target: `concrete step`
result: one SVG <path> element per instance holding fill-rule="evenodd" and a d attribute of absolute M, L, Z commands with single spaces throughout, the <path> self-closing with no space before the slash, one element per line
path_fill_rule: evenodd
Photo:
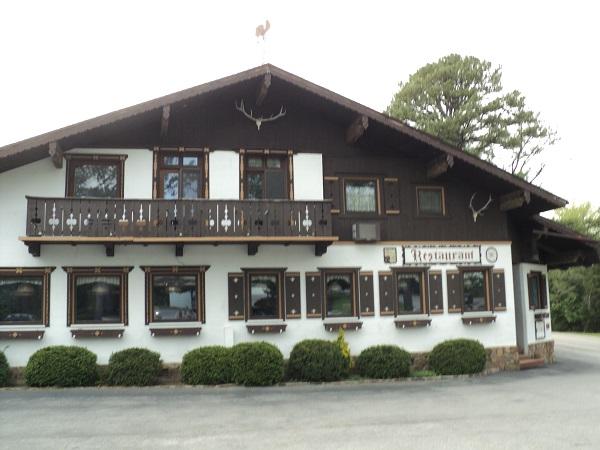
<path fill-rule="evenodd" d="M 535 368 L 542 367 L 546 364 L 543 358 L 530 358 L 524 355 L 520 355 L 519 358 L 519 364 L 520 370 L 532 369 Z"/>

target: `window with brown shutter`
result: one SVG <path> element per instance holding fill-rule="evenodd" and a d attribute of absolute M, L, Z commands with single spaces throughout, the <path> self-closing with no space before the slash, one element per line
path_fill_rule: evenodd
<path fill-rule="evenodd" d="M 462 304 L 463 312 L 480 312 L 492 310 L 492 304 L 490 296 L 490 272 L 489 268 L 481 267 L 460 267 L 460 275 L 462 298 Z"/>
<path fill-rule="evenodd" d="M 246 320 L 279 319 L 283 319 L 284 315 L 283 275 L 286 269 L 243 269 L 245 281 L 245 301 Z"/>
<path fill-rule="evenodd" d="M 320 272 L 306 272 L 305 276 L 306 282 L 305 281 L 306 289 L 306 296 L 307 318 L 322 318 L 322 295 L 321 276 Z"/>
<path fill-rule="evenodd" d="M 177 266 L 165 267 L 143 266 L 146 280 L 146 324 L 166 322 L 205 322 L 205 272 L 209 266 Z"/>
<path fill-rule="evenodd" d="M 394 292 L 396 297 L 395 306 L 395 315 L 421 314 L 428 314 L 427 289 L 426 276 L 427 268 L 393 268 L 394 278 Z"/>
<path fill-rule="evenodd" d="M 300 273 L 292 272 L 286 272 L 285 277 L 285 302 L 286 310 L 285 315 L 287 319 L 297 319 L 301 318 L 301 302 L 300 279 Z"/>
<path fill-rule="evenodd" d="M 361 315 L 366 316 L 370 316 L 374 315 L 374 301 L 373 278 L 373 272 L 359 272 L 359 295 L 360 311 Z"/>
<path fill-rule="evenodd" d="M 357 301 L 358 290 L 357 283 L 357 279 L 358 269 L 334 268 L 321 269 L 321 274 L 323 286 L 322 294 L 323 296 L 323 314 L 324 318 L 344 318 L 355 317 L 360 316 Z"/>
<path fill-rule="evenodd" d="M 50 276 L 55 267 L 46 267 L 44 268 L 0 268 L 0 325 L 49 325 L 49 306 Z"/>
<path fill-rule="evenodd" d="M 394 307 L 395 299 L 393 277 L 393 272 L 378 272 L 379 282 L 379 289 L 380 311 L 380 316 L 395 316 L 395 309 Z"/>
<path fill-rule="evenodd" d="M 441 314 L 444 312 L 443 301 L 443 294 L 442 273 L 439 271 L 429 271 L 429 294 L 430 314 Z"/>
<path fill-rule="evenodd" d="M 540 272 L 533 271 L 529 273 L 527 277 L 528 281 L 528 286 L 529 308 L 532 309 L 547 309 L 547 284 L 545 275 Z"/>
<path fill-rule="evenodd" d="M 228 273 L 228 310 L 229 320 L 245 320 L 244 280 L 244 273 Z"/>
<path fill-rule="evenodd" d="M 460 271 L 447 271 L 446 274 L 447 281 L 448 301 L 448 313 L 462 313 L 462 299 L 461 288 Z"/>
<path fill-rule="evenodd" d="M 506 311 L 506 296 L 505 279 L 504 270 L 500 269 L 495 269 L 492 273 L 492 285 L 493 293 L 494 311 Z"/>

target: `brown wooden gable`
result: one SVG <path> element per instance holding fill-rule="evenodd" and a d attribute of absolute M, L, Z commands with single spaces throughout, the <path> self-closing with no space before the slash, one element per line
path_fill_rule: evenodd
<path fill-rule="evenodd" d="M 66 151 L 75 147 L 93 147 L 150 148 L 161 144 L 217 148 L 292 148 L 296 151 L 312 151 L 330 148 L 335 152 L 351 149 L 367 149 L 369 158 L 374 150 L 396 154 L 400 152 L 410 158 L 418 158 L 432 173 L 445 175 L 443 159 L 451 158 L 452 166 L 448 171 L 454 178 L 465 179 L 494 191 L 507 194 L 524 192 L 531 197 L 521 212 L 525 215 L 566 205 L 566 201 L 550 193 L 414 128 L 271 65 L 267 64 L 253 69 L 146 102 L 0 148 L 0 172 L 8 170 L 49 156 L 51 149 L 59 148 Z M 242 98 L 259 114 L 269 115 L 277 112 L 282 105 L 287 107 L 287 115 L 275 123 L 265 124 L 258 133 L 255 124 L 241 115 L 233 106 L 234 101 Z M 257 92 L 263 92 L 265 77 L 269 78 L 268 88 L 257 107 Z"/>

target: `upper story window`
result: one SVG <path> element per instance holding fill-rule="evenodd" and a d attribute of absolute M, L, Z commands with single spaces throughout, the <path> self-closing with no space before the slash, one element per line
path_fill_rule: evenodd
<path fill-rule="evenodd" d="M 416 188 L 417 194 L 417 210 L 419 215 L 428 216 L 443 216 L 446 214 L 445 203 L 445 195 L 444 188 L 439 186 L 420 186 Z"/>
<path fill-rule="evenodd" d="M 489 283 L 489 270 L 478 268 L 461 268 L 463 300 L 463 312 L 474 312 L 487 311 L 491 310 Z"/>
<path fill-rule="evenodd" d="M 345 213 L 369 213 L 376 214 L 379 209 L 379 183 L 377 178 L 344 178 L 344 191 Z"/>
<path fill-rule="evenodd" d="M 124 162 L 127 156 L 123 155 L 79 155 L 67 154 L 65 157 L 67 162 L 66 196 L 71 197 L 121 198 L 123 194 Z"/>
<path fill-rule="evenodd" d="M 127 283 L 130 267 L 84 268 L 64 267 L 68 274 L 68 324 L 95 324 L 112 323 L 127 324 L 127 296 L 128 290 Z"/>
<path fill-rule="evenodd" d="M 290 198 L 290 192 L 289 179 L 290 179 L 288 158 L 288 154 L 270 153 L 264 153 L 246 152 L 242 158 L 243 184 L 242 197 L 248 199 L 286 199 Z"/>
<path fill-rule="evenodd" d="M 195 199 L 205 197 L 203 190 L 205 185 L 205 172 L 204 155 L 203 151 L 186 151 L 170 152 L 161 150 L 155 153 L 157 172 L 156 198 L 171 199 Z"/>
<path fill-rule="evenodd" d="M 48 325 L 49 290 L 50 276 L 53 268 L 0 268 L 0 325 Z"/>

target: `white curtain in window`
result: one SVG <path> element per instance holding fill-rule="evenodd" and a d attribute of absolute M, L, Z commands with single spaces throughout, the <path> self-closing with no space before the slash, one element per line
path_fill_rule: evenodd
<path fill-rule="evenodd" d="M 376 212 L 376 193 L 375 182 L 371 181 L 358 182 L 352 181 L 354 182 L 347 182 L 345 187 L 346 193 L 346 210 L 350 212 Z"/>

